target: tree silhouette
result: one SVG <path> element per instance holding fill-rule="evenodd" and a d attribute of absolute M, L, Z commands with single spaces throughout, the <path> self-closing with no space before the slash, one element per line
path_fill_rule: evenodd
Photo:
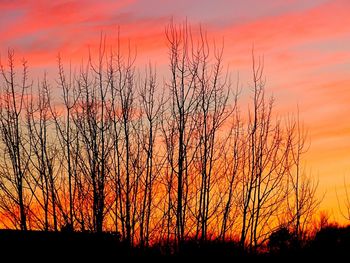
<path fill-rule="evenodd" d="M 27 90 L 32 85 L 28 81 L 28 71 L 26 61 L 22 61 L 22 79 L 16 80 L 14 52 L 10 50 L 8 52 L 8 66 L 7 70 L 1 63 L 1 74 L 3 82 L 2 89 L 2 94 L 0 104 L 0 125 L 2 145 L 2 149 L 1 178 L 0 183 L 2 200 L 1 205 L 5 212 L 9 215 L 14 227 L 18 228 L 18 223 L 21 230 L 27 230 L 27 219 L 29 211 L 29 206 L 30 194 L 26 193 L 26 186 L 28 182 L 27 176 L 29 161 L 29 157 L 27 151 L 27 142 L 25 138 L 23 123 L 23 119 L 25 104 L 27 96 Z"/>
<path fill-rule="evenodd" d="M 249 86 L 237 81 L 237 86 L 233 87 L 230 76 L 226 71 L 223 45 L 209 41 L 205 30 L 192 28 L 187 22 L 177 25 L 172 22 L 166 27 L 165 36 L 168 46 L 168 74 L 161 83 L 156 67 L 150 62 L 144 70 L 137 70 L 136 57 L 130 46 L 122 46 L 119 32 L 115 44 L 110 45 L 102 34 L 97 52 L 90 50 L 88 57 L 77 69 L 65 66 L 62 58 L 58 56 L 58 73 L 55 85 L 45 74 L 35 89 L 28 79 L 27 65 L 23 63 L 22 80 L 16 76 L 13 51 L 8 54 L 8 67 L 1 66 L 0 129 L 1 136 L 0 187 L 0 213 L 7 220 L 4 227 L 61 231 L 73 236 L 75 231 L 103 233 L 111 230 L 129 247 L 139 247 L 144 251 L 157 244 L 170 253 L 187 251 L 192 247 L 196 250 L 234 240 L 241 250 L 257 253 L 268 245 L 272 247 L 289 246 L 289 233 L 297 240 L 303 240 L 311 218 L 320 202 L 316 197 L 317 182 L 305 175 L 303 158 L 307 148 L 307 137 L 298 115 L 278 116 L 274 107 L 275 98 L 268 96 L 263 57 L 257 57 L 252 50 L 252 80 Z M 250 101 L 245 102 L 243 88 L 249 91 Z"/>

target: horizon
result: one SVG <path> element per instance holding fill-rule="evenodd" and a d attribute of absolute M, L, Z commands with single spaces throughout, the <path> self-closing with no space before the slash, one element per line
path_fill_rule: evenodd
<path fill-rule="evenodd" d="M 0 3 L 0 12 L 5 14 L 0 19 L 0 52 L 2 63 L 6 64 L 7 49 L 14 49 L 17 61 L 23 56 L 28 62 L 30 77 L 35 81 L 46 71 L 51 82 L 58 77 L 57 55 L 61 54 L 64 65 L 71 63 L 77 69 L 90 50 L 98 49 L 101 34 L 106 35 L 107 43 L 113 45 L 120 27 L 121 42 L 126 45 L 129 41 L 132 48 L 137 50 L 136 66 L 142 71 L 149 62 L 157 67 L 159 85 L 168 75 L 168 53 L 164 30 L 172 19 L 176 23 L 182 23 L 185 19 L 194 30 L 198 30 L 200 24 L 207 33 L 209 43 L 224 43 L 224 66 L 229 69 L 234 87 L 239 73 L 239 81 L 244 93 L 242 97 L 247 99 L 248 88 L 251 83 L 251 52 L 253 46 L 256 56 L 264 56 L 264 74 L 266 78 L 266 94 L 273 94 L 276 99 L 276 110 L 283 116 L 299 111 L 301 121 L 307 130 L 311 142 L 309 150 L 304 157 L 306 174 L 311 174 L 314 179 L 319 180 L 317 195 L 322 200 L 319 211 L 327 210 L 336 222 L 349 223 L 341 214 L 339 205 L 343 210 L 346 193 L 344 187 L 349 190 L 350 182 L 350 53 L 349 49 L 350 37 L 350 18 L 348 14 L 350 2 L 345 0 L 328 1 L 324 0 L 306 1 L 299 0 L 289 1 L 233 1 L 224 0 L 212 1 L 175 1 L 177 2 L 155 0 L 149 1 L 83 1 L 75 0 L 58 3 L 30 1 L 6 1 Z M 248 108 L 244 105 L 243 112 Z"/>

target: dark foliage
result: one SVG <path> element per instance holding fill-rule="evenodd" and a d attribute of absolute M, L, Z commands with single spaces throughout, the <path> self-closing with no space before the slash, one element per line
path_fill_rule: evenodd
<path fill-rule="evenodd" d="M 127 256 L 130 251 L 119 239 L 118 235 L 111 233 L 106 233 L 72 232 L 68 231 L 62 232 L 26 231 L 5 230 L 0 230 L 0 249 L 2 258 L 13 258 L 31 260 L 39 260 L 39 261 L 51 259 L 59 260 L 72 259 L 86 259 L 97 258 L 102 259 L 110 257 L 111 258 L 117 258 L 121 256 Z"/>
<path fill-rule="evenodd" d="M 348 255 L 350 247 L 350 226 L 344 227 L 332 226 L 328 226 L 321 229 L 316 235 L 312 242 L 311 249 L 314 254 L 323 255 L 328 255 L 332 254 L 336 256 Z"/>
<path fill-rule="evenodd" d="M 290 231 L 289 229 L 285 227 L 281 227 L 280 229 L 274 232 L 270 235 L 268 244 L 269 252 L 272 254 L 283 254 L 287 253 L 292 249 L 296 248 L 296 246 L 297 240 L 296 240 L 294 235 Z"/>
<path fill-rule="evenodd" d="M 216 259 L 225 258 L 235 259 L 239 261 L 248 259 L 259 260 L 267 260 L 271 261 L 275 259 L 299 260 L 323 258 L 339 258 L 345 256 L 350 246 L 350 226 L 346 227 L 328 226 L 317 232 L 314 239 L 310 240 L 303 246 L 295 246 L 296 242 L 293 234 L 286 228 L 282 227 L 271 235 L 268 242 L 267 250 L 256 253 L 249 253 L 249 251 L 243 251 L 237 242 L 207 241 L 203 242 L 193 241 L 185 241 L 182 246 L 181 253 L 177 253 L 173 250 L 167 250 L 164 246 L 157 244 L 147 248 L 136 247 L 132 248 L 120 240 L 119 234 L 113 233 L 73 232 L 68 231 L 62 232 L 0 230 L 0 249 L 2 258 L 12 258 L 29 260 L 44 261 L 48 259 L 63 260 L 88 260 L 97 259 L 99 263 L 108 260 L 117 262 L 121 259 L 126 257 L 147 258 L 199 258 L 203 259 L 212 258 Z"/>

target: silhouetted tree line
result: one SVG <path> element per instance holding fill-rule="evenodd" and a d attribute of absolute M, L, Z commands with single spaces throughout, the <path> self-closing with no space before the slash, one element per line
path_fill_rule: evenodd
<path fill-rule="evenodd" d="M 170 23 L 165 30 L 168 47 L 169 73 L 164 81 L 158 81 L 156 68 L 150 64 L 141 75 L 135 64 L 136 57 L 129 48 L 124 52 L 119 40 L 112 48 L 108 48 L 102 36 L 97 56 L 89 55 L 88 59 L 77 71 L 65 67 L 60 56 L 58 60 L 58 75 L 53 83 L 45 76 L 37 82 L 30 81 L 26 61 L 19 71 L 15 66 L 14 52 L 9 50 L 7 63 L 2 60 L 1 69 L 0 125 L 0 212 L 3 227 L 25 230 L 31 229 L 55 231 L 61 230 L 102 232 L 111 231 L 118 233 L 127 244 L 145 247 L 158 242 L 177 251 L 189 239 L 204 243 L 211 240 L 238 240 L 241 248 L 254 251 L 267 241 L 271 233 L 284 225 L 298 241 L 303 239 L 312 215 L 318 204 L 315 194 L 317 184 L 305 173 L 302 158 L 307 149 L 307 135 L 297 113 L 281 118 L 274 111 L 274 98 L 266 95 L 263 58 L 252 56 L 252 82 L 245 88 L 232 83 L 224 65 L 223 45 L 212 44 L 203 30 L 194 33 L 187 24 L 177 25 Z M 249 93 L 250 101 L 243 105 L 241 93 Z"/>
<path fill-rule="evenodd" d="M 14 256 L 17 251 L 16 260 L 28 260 L 45 261 L 54 255 L 56 260 L 88 260 L 95 259 L 99 261 L 113 261 L 125 258 L 161 258 L 166 259 L 181 258 L 186 259 L 190 258 L 201 259 L 232 259 L 239 262 L 250 260 L 267 260 L 271 262 L 283 260 L 291 261 L 304 260 L 310 260 L 343 259 L 347 257 L 350 243 L 350 227 L 340 227 L 335 224 L 328 224 L 317 229 L 313 236 L 304 241 L 301 247 L 293 231 L 283 226 L 271 234 L 264 248 L 255 253 L 242 250 L 239 242 L 219 239 L 200 242 L 193 239 L 184 241 L 181 251 L 171 253 L 160 243 L 153 243 L 150 247 L 130 246 L 121 240 L 117 233 L 103 232 L 102 233 L 61 231 L 48 231 L 32 230 L 28 231 L 14 230 L 0 230 L 0 241 L 2 257 Z"/>

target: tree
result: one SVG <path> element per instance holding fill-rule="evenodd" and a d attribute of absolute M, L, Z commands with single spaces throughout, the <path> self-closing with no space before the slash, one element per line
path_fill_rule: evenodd
<path fill-rule="evenodd" d="M 100 233 L 103 231 L 103 225 L 106 212 L 106 206 L 105 202 L 106 194 L 106 186 L 108 182 L 110 168 L 109 167 L 110 158 L 112 147 L 112 139 L 110 132 L 112 122 L 110 118 L 110 109 L 108 93 L 111 83 L 111 76 L 105 73 L 105 69 L 108 65 L 106 61 L 105 40 L 101 39 L 99 50 L 98 60 L 96 66 L 90 57 L 87 70 L 80 73 L 80 77 L 77 81 L 77 88 L 80 95 L 75 108 L 74 117 L 74 123 L 78 132 L 78 137 L 81 142 L 81 147 L 77 153 L 79 157 L 80 171 L 85 178 L 85 182 L 91 185 L 92 193 L 92 200 L 91 205 L 93 230 Z"/>
<path fill-rule="evenodd" d="M 33 194 L 37 202 L 42 209 L 44 214 L 44 230 L 54 229 L 56 232 L 58 229 L 57 214 L 57 199 L 56 194 L 57 192 L 56 177 L 54 173 L 54 167 L 57 154 L 57 149 L 55 144 L 50 139 L 49 133 L 54 131 L 49 127 L 52 123 L 50 111 L 50 106 L 51 100 L 50 89 L 45 75 L 42 82 L 38 86 L 37 97 L 30 96 L 26 105 L 26 123 L 28 134 L 30 158 L 30 164 L 31 168 L 28 172 L 33 180 L 28 186 Z M 38 193 L 37 188 L 40 189 L 41 194 Z M 35 94 L 34 93 L 31 89 L 31 94 Z M 52 225 L 50 219 L 52 216 Z"/>
<path fill-rule="evenodd" d="M 0 183 L 1 191 L 1 205 L 16 228 L 18 227 L 22 230 L 27 230 L 27 219 L 29 212 L 29 204 L 30 196 L 26 192 L 27 176 L 29 161 L 29 157 L 26 150 L 27 142 L 25 139 L 25 133 L 22 121 L 25 102 L 27 95 L 27 91 L 31 84 L 27 83 L 28 79 L 28 74 L 26 61 L 22 61 L 22 80 L 16 80 L 14 53 L 13 51 L 8 51 L 8 71 L 1 63 L 1 74 L 3 82 L 1 94 L 0 109 L 0 127 L 2 146 L 2 153 L 3 159 L 1 165 Z"/>
<path fill-rule="evenodd" d="M 142 203 L 140 210 L 140 246 L 149 245 L 150 233 L 150 223 L 152 212 L 152 203 L 155 180 L 161 169 L 161 164 L 160 160 L 157 160 L 156 155 L 160 150 L 155 149 L 155 143 L 159 129 L 161 109 L 163 102 L 163 94 L 157 99 L 155 94 L 157 85 L 156 73 L 150 64 L 146 71 L 145 78 L 141 84 L 139 89 L 141 110 L 145 118 L 141 118 L 141 127 L 142 141 L 140 141 L 144 152 L 146 156 L 145 165 L 145 169 L 143 181 L 144 188 L 143 192 Z"/>
<path fill-rule="evenodd" d="M 77 134 L 72 123 L 73 117 L 73 111 L 79 97 L 79 92 L 75 87 L 71 69 L 70 68 L 68 79 L 65 73 L 60 55 L 58 58 L 58 71 L 59 77 L 57 82 L 59 88 L 62 92 L 63 98 L 63 112 L 59 112 L 52 107 L 50 109 L 55 125 L 57 137 L 59 142 L 59 146 L 62 154 L 61 167 L 60 166 L 61 178 L 64 182 L 63 182 L 66 187 L 65 181 L 67 177 L 68 181 L 68 209 L 60 202 L 59 207 L 65 221 L 65 226 L 72 229 L 74 226 L 74 184 L 74 178 L 77 172 L 77 168 L 76 156 L 74 156 L 73 151 L 74 145 L 78 145 L 77 140 Z M 63 196 L 63 200 L 66 201 L 65 196 Z"/>
<path fill-rule="evenodd" d="M 226 76 L 222 76 L 223 48 L 219 49 L 214 49 L 214 63 L 210 64 L 210 50 L 207 38 L 204 32 L 200 31 L 200 40 L 198 49 L 194 55 L 198 60 L 198 65 L 195 66 L 197 71 L 194 82 L 198 89 L 197 93 L 198 108 L 195 114 L 196 129 L 198 133 L 197 149 L 195 153 L 195 161 L 198 165 L 198 171 L 200 180 L 198 208 L 196 207 L 197 220 L 196 225 L 196 239 L 200 234 L 200 241 L 207 241 L 207 236 L 208 222 L 212 214 L 212 193 L 213 183 L 218 179 L 214 177 L 217 173 L 218 160 L 220 160 L 217 155 L 221 152 L 223 148 L 219 141 L 218 134 L 221 127 L 230 115 L 231 112 L 227 109 L 227 103 L 229 95 L 230 85 Z"/>
<path fill-rule="evenodd" d="M 287 203 L 288 213 L 290 217 L 288 221 L 291 222 L 294 235 L 299 242 L 303 240 L 306 228 L 312 217 L 320 202 L 316 197 L 318 182 L 316 182 L 309 176 L 307 176 L 303 170 L 302 157 L 308 150 L 306 143 L 307 138 L 307 134 L 299 119 L 299 110 L 297 116 L 289 119 L 287 126 L 289 136 L 290 158 L 290 169 L 288 169 L 289 180 L 288 188 L 290 192 L 287 197 Z"/>
<path fill-rule="evenodd" d="M 137 133 L 139 132 L 134 130 L 134 125 L 138 120 L 136 113 L 135 100 L 136 83 L 134 63 L 135 57 L 131 55 L 130 45 L 128 48 L 128 55 L 124 57 L 121 49 L 119 36 L 118 34 L 117 50 L 111 53 L 108 68 L 108 73 L 110 81 L 110 87 L 109 91 L 110 97 L 110 117 L 112 121 L 111 129 L 113 145 L 112 156 L 112 165 L 114 173 L 113 178 L 114 180 L 115 226 L 117 232 L 119 228 L 118 220 L 120 221 L 122 237 L 128 244 L 133 244 L 133 237 L 136 206 L 137 206 L 135 199 L 137 197 L 138 183 L 139 183 L 137 173 L 133 166 L 139 161 L 137 152 L 140 146 L 137 140 Z"/>
<path fill-rule="evenodd" d="M 246 129 L 245 148 L 246 152 L 244 154 L 246 159 L 242 170 L 241 181 L 241 188 L 242 222 L 240 242 L 242 247 L 247 247 L 252 251 L 256 251 L 259 245 L 267 238 L 270 233 L 270 229 L 274 229 L 273 224 L 275 218 L 278 212 L 279 207 L 286 196 L 284 188 L 285 176 L 288 171 L 288 167 L 286 163 L 287 158 L 290 153 L 290 149 L 286 145 L 287 137 L 280 120 L 273 121 L 273 110 L 274 98 L 266 99 L 265 94 L 265 80 L 263 76 L 264 63 L 260 57 L 257 62 L 253 51 L 252 56 L 253 85 L 253 102 L 252 109 L 248 113 L 248 121 Z"/>
<path fill-rule="evenodd" d="M 350 221 L 350 195 L 348 191 L 348 189 L 345 178 L 343 183 L 345 194 L 345 198 L 343 199 L 343 203 L 339 201 L 338 193 L 337 196 L 337 200 L 340 213 L 346 220 Z M 341 208 L 343 207 L 341 206 L 345 206 L 345 208 Z M 344 210 L 345 209 L 345 212 Z"/>
<path fill-rule="evenodd" d="M 168 41 L 170 53 L 170 65 L 171 79 L 167 85 L 169 89 L 169 104 L 170 113 L 166 117 L 167 123 L 162 125 L 172 125 L 166 129 L 165 139 L 172 143 L 167 145 L 169 167 L 171 170 L 171 184 L 176 183 L 174 190 L 176 195 L 175 206 L 176 223 L 175 224 L 175 237 L 180 250 L 185 238 L 186 220 L 188 207 L 189 179 L 190 167 L 195 157 L 197 146 L 195 141 L 196 125 L 196 116 L 199 104 L 198 95 L 199 90 L 198 73 L 201 61 L 200 53 L 200 49 L 193 50 L 192 34 L 189 26 L 185 23 L 178 27 L 172 23 L 166 28 L 166 36 Z M 173 185 L 169 185 L 169 199 L 171 199 L 171 193 L 173 189 Z M 170 211 L 173 200 L 170 200 L 169 207 Z"/>
<path fill-rule="evenodd" d="M 220 231 L 220 236 L 223 241 L 225 241 L 227 236 L 226 235 L 229 228 L 231 228 L 235 217 L 237 216 L 237 207 L 235 207 L 235 200 L 237 195 L 236 191 L 237 191 L 240 173 L 241 169 L 244 164 L 244 148 L 244 143 L 242 131 L 243 125 L 238 105 L 237 106 L 238 96 L 238 92 L 236 92 L 232 114 L 232 121 L 228 139 L 225 143 L 229 146 L 226 154 L 221 158 L 224 158 L 225 170 L 224 168 L 225 174 L 227 179 L 223 181 L 223 189 L 224 195 L 222 199 L 225 200 L 224 205 L 222 212 L 221 226 Z M 234 211 L 233 216 L 231 214 L 232 210 Z"/>

